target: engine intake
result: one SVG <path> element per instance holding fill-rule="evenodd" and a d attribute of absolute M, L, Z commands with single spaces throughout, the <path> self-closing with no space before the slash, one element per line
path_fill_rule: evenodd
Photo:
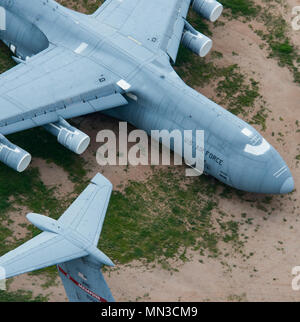
<path fill-rule="evenodd" d="M 88 147 L 90 143 L 90 137 L 81 131 L 72 126 L 66 121 L 60 117 L 58 122 L 49 124 L 44 126 L 45 129 L 52 134 L 57 137 L 58 142 L 65 147 L 73 152 L 77 154 L 83 154 Z"/>
<path fill-rule="evenodd" d="M 30 154 L 24 150 L 10 142 L 7 138 L 0 134 L 0 161 L 2 162 L 13 169 L 19 172 L 22 172 L 26 170 L 30 163 L 32 158 Z"/>
<path fill-rule="evenodd" d="M 223 11 L 223 5 L 220 3 L 214 0 L 194 0 L 192 6 L 192 7 L 196 12 L 212 22 L 215 22 L 221 15 Z"/>

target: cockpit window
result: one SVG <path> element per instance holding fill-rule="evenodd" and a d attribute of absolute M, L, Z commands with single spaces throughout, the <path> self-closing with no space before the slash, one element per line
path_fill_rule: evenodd
<path fill-rule="evenodd" d="M 247 128 L 245 128 L 241 131 L 245 136 L 250 137 L 253 135 L 253 132 Z"/>

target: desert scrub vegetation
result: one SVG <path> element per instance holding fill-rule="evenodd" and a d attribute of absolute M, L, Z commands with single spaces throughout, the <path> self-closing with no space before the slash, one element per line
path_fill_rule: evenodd
<path fill-rule="evenodd" d="M 4 44 L 4 43 L 0 41 L 0 74 L 15 66 L 15 64 L 11 58 L 11 53 L 8 49 Z"/>
<path fill-rule="evenodd" d="M 263 0 L 261 5 L 257 5 L 254 0 L 220 0 L 226 9 L 224 13 L 224 16 L 229 19 L 236 19 L 242 17 L 244 22 L 247 22 L 251 20 L 255 20 L 262 24 L 263 28 L 255 30 L 255 31 L 267 45 L 269 53 L 269 57 L 277 60 L 280 66 L 289 68 L 293 74 L 295 83 L 300 84 L 300 59 L 299 48 L 296 47 L 291 40 L 290 36 L 291 28 L 284 18 L 281 12 L 286 10 L 287 6 L 285 2 L 281 0 Z"/>
<path fill-rule="evenodd" d="M 104 0 L 59 0 L 56 2 L 58 2 L 64 6 L 68 7 L 74 10 L 90 14 L 94 12 L 103 4 Z"/>
<path fill-rule="evenodd" d="M 299 49 L 292 42 L 289 35 L 290 27 L 282 16 L 276 10 L 268 8 L 264 8 L 260 14 L 259 19 L 264 25 L 266 30 L 260 29 L 254 31 L 268 44 L 269 56 L 271 58 L 275 58 L 278 62 L 279 66 L 283 67 L 287 67 L 292 72 L 294 77 L 294 81 L 300 85 L 300 56 Z"/>
<path fill-rule="evenodd" d="M 19 290 L 15 292 L 7 291 L 1 291 L 0 289 L 0 302 L 46 302 L 48 298 L 41 295 L 39 295 L 35 297 L 33 296 L 32 292 Z"/>
<path fill-rule="evenodd" d="M 231 14 L 230 16 L 226 10 L 224 14 L 227 18 L 228 17 L 236 18 L 240 16 L 249 17 L 247 18 L 252 17 L 256 15 L 259 11 L 260 10 L 260 6 L 256 5 L 254 1 L 250 0 L 220 0 L 220 1 L 224 6 L 224 8 L 226 8 L 230 10 Z"/>
<path fill-rule="evenodd" d="M 189 250 L 193 250 L 203 256 L 222 258 L 224 245 L 245 257 L 243 247 L 246 240 L 240 233 L 241 218 L 236 219 L 232 216 L 218 210 L 218 201 L 216 195 L 218 183 L 213 183 L 205 176 L 196 179 L 184 178 L 183 171 L 172 169 L 154 170 L 146 182 L 130 182 L 123 192 L 113 192 L 102 234 L 99 244 L 99 248 L 110 256 L 114 260 L 122 264 L 126 264 L 138 259 L 144 263 L 158 263 L 169 269 L 171 261 L 183 262 L 189 259 Z"/>
<path fill-rule="evenodd" d="M 210 85 L 214 87 L 217 97 L 218 103 L 226 107 L 231 112 L 236 115 L 241 115 L 245 117 L 252 115 L 256 104 L 258 100 L 263 101 L 259 91 L 259 83 L 255 80 L 242 73 L 239 66 L 237 64 L 233 64 L 223 67 L 219 66 L 218 61 L 223 57 L 222 53 L 213 51 L 208 58 L 200 58 L 189 51 L 188 49 L 181 47 L 178 56 L 175 68 L 179 75 L 185 80 L 187 84 L 195 88 Z M 264 131 L 266 127 L 265 122 L 268 115 L 268 112 L 263 103 L 256 115 L 248 121 L 260 125 Z"/>

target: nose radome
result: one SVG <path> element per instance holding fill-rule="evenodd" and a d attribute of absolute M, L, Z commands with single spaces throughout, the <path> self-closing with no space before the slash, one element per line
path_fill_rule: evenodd
<path fill-rule="evenodd" d="M 294 182 L 293 177 L 290 177 L 286 179 L 282 185 L 280 191 L 281 194 L 286 194 L 292 192 L 294 189 Z"/>

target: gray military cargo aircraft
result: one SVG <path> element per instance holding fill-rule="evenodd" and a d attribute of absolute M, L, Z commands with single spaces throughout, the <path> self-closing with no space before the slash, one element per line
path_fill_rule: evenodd
<path fill-rule="evenodd" d="M 114 299 L 105 281 L 100 269 L 103 265 L 114 266 L 111 260 L 102 252 L 97 248 L 112 190 L 112 184 L 105 178 L 102 175 L 98 174 L 93 178 L 91 183 L 81 194 L 57 221 L 48 217 L 37 214 L 28 214 L 27 219 L 43 232 L 19 247 L 3 256 L 0 259 L 1 274 L 0 279 L 8 278 L 50 266 L 57 265 L 58 270 L 66 291 L 68 297 L 71 302 L 112 302 Z"/>
<path fill-rule="evenodd" d="M 151 130 L 205 130 L 205 172 L 230 186 L 249 192 L 279 194 L 292 192 L 295 184 L 290 170 L 277 151 L 251 126 L 186 85 L 179 77 L 172 67 L 176 60 L 180 43 L 203 58 L 212 48 L 212 41 L 193 28 L 186 19 L 190 7 L 209 21 L 216 21 L 222 13 L 223 6 L 215 0 L 108 0 L 92 15 L 85 15 L 68 9 L 51 0 L 0 0 L 0 4 L 5 10 L 6 29 L 0 32 L 0 38 L 11 50 L 18 65 L 0 76 L 0 161 L 20 172 L 26 169 L 32 159 L 30 154 L 7 140 L 6 135 L 34 127 L 43 126 L 54 135 L 63 146 L 79 154 L 85 151 L 91 140 L 88 136 L 67 123 L 66 119 L 100 111 L 129 122 L 150 134 Z M 193 142 L 194 153 L 197 147 Z"/>

